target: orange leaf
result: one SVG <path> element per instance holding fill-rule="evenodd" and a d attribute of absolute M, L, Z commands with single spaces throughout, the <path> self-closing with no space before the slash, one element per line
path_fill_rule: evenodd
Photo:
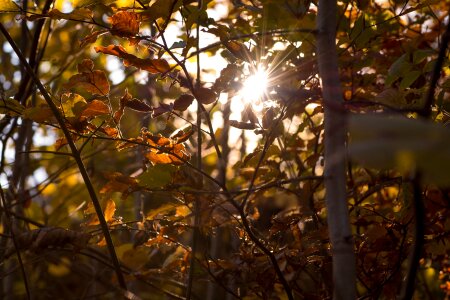
<path fill-rule="evenodd" d="M 74 75 L 70 78 L 68 83 L 63 86 L 67 89 L 71 89 L 77 87 L 85 90 L 93 95 L 99 95 L 103 96 L 109 94 L 110 87 L 108 80 L 104 72 L 100 70 L 95 70 L 88 72 L 83 72 L 79 74 Z"/>
<path fill-rule="evenodd" d="M 187 94 L 184 94 L 179 97 L 179 98 L 175 100 L 173 107 L 174 110 L 183 111 L 185 111 L 192 103 L 194 99 L 195 98 L 191 95 Z"/>
<path fill-rule="evenodd" d="M 166 72 L 170 70 L 170 66 L 166 60 L 162 59 L 142 59 L 135 56 L 126 52 L 126 51 L 122 46 L 116 45 L 110 45 L 106 47 L 98 46 L 94 48 L 96 52 L 100 52 L 106 54 L 113 55 L 122 58 L 125 66 L 133 66 L 149 72 L 154 74 L 157 73 L 162 73 Z"/>
<path fill-rule="evenodd" d="M 104 217 L 107 222 L 108 222 L 114 219 L 113 218 L 116 208 L 115 202 L 112 199 L 108 199 L 105 204 L 103 210 Z M 90 219 L 86 222 L 86 225 L 96 225 L 100 224 L 98 217 L 96 214 L 93 214 Z M 84 211 L 87 212 L 88 210 Z"/>
<path fill-rule="evenodd" d="M 95 117 L 100 115 L 109 114 L 109 107 L 103 102 L 99 100 L 93 100 L 92 102 L 88 103 L 86 107 L 83 111 L 81 115 L 81 117 L 87 117 L 85 118 L 91 117 Z"/>
<path fill-rule="evenodd" d="M 112 26 L 111 33 L 118 36 L 123 36 L 127 37 L 134 36 L 139 33 L 140 17 L 137 13 L 125 11 L 119 11 L 113 15 L 110 19 Z"/>
<path fill-rule="evenodd" d="M 112 127 L 106 126 L 108 127 L 101 128 L 101 131 L 108 135 L 109 136 L 114 138 L 118 136 L 119 134 L 119 133 L 118 129 Z"/>
<path fill-rule="evenodd" d="M 101 30 L 95 31 L 81 39 L 80 47 L 82 47 L 86 45 L 87 44 L 96 42 L 97 38 L 101 35 L 109 31 L 105 29 L 106 30 Z"/>
<path fill-rule="evenodd" d="M 154 164 L 173 164 L 178 165 L 183 163 L 191 157 L 187 152 L 183 144 L 174 142 L 172 139 L 166 138 L 159 135 L 157 136 L 151 134 L 147 132 L 142 133 L 146 139 L 147 143 L 151 146 L 145 156 L 148 160 Z"/>

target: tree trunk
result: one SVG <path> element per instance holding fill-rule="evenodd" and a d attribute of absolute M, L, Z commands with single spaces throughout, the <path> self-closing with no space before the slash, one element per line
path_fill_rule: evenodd
<path fill-rule="evenodd" d="M 317 27 L 318 31 L 317 40 L 317 50 L 319 69 L 322 84 L 324 112 L 325 182 L 326 194 L 325 198 L 327 207 L 329 232 L 333 256 L 333 282 L 334 286 L 333 299 L 337 300 L 344 299 L 353 300 L 356 296 L 356 270 L 352 235 L 350 226 L 346 192 L 345 144 L 346 140 L 346 116 L 343 106 L 342 91 L 339 78 L 338 63 L 335 40 L 336 32 L 336 21 L 337 9 L 336 0 L 320 0 L 318 8 Z"/>

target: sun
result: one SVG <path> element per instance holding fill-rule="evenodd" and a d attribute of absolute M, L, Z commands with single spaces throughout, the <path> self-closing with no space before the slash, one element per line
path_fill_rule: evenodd
<path fill-rule="evenodd" d="M 267 92 L 268 78 L 268 73 L 263 67 L 258 67 L 251 75 L 246 78 L 243 84 L 242 88 L 239 93 L 245 103 L 252 103 L 257 102 L 262 99 Z"/>

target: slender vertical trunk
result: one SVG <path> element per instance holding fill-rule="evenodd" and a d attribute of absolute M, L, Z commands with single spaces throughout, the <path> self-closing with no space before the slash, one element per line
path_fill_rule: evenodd
<path fill-rule="evenodd" d="M 338 63 L 335 40 L 336 32 L 336 21 L 337 7 L 336 0 L 319 0 L 317 26 L 318 31 L 317 42 L 317 48 L 319 71 L 322 82 L 324 113 L 325 174 L 326 202 L 328 214 L 328 223 L 333 256 L 333 274 L 334 294 L 333 299 L 337 300 L 344 299 L 353 300 L 356 296 L 356 269 L 352 235 L 350 226 L 348 208 L 346 196 L 346 170 L 345 163 L 346 117 L 343 105 L 342 91 L 339 78 Z"/>

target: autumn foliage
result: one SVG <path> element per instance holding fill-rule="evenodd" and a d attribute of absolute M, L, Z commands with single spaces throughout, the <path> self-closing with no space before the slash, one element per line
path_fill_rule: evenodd
<path fill-rule="evenodd" d="M 340 108 L 324 102 L 318 67 L 316 41 L 317 1 L 269 0 L 248 1 L 136 0 L 21 1 L 0 0 L 1 47 L 0 56 L 0 180 L 1 184 L 0 299 L 332 299 L 333 291 L 332 263 L 335 253 L 330 240 L 327 216 L 333 213 L 326 208 L 324 181 L 324 165 L 344 160 L 346 168 L 345 183 L 357 272 L 353 288 L 360 299 L 395 299 L 413 292 L 415 299 L 450 298 L 450 158 L 450 90 L 448 44 L 449 3 L 445 1 L 338 1 L 336 45 L 344 103 Z M 330 109 L 341 109 L 346 119 L 345 152 L 325 156 L 324 129 L 324 108 L 327 104 Z M 262 69 L 267 77 L 266 86 L 248 86 L 249 79 Z M 411 292 L 407 282 L 410 274 L 415 285 Z"/>

